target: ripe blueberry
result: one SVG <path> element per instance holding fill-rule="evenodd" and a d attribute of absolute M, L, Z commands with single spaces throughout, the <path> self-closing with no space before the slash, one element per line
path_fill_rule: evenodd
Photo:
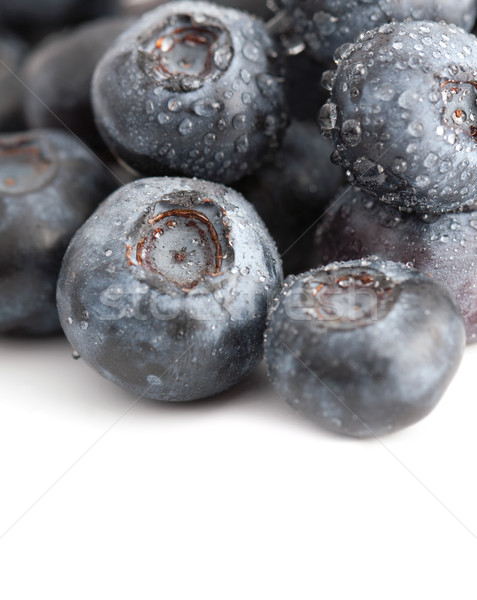
<path fill-rule="evenodd" d="M 94 368 L 107 378 L 134 394 L 160 400 L 181 401 L 204 398 L 230 387 L 250 372 L 261 360 L 263 349 L 263 336 L 269 303 L 277 292 L 282 280 L 281 264 L 275 245 L 253 207 L 238 193 L 221 185 L 199 180 L 179 178 L 151 178 L 136 181 L 121 188 L 105 201 L 74 237 L 64 259 L 58 285 L 58 305 L 62 326 L 73 348 Z"/>
<path fill-rule="evenodd" d="M 470 32 L 475 20 L 476 11 L 475 0 L 463 0 L 458 3 L 454 0 L 379 0 L 375 1 L 361 0 L 275 0 L 277 5 L 285 10 L 291 18 L 295 28 L 306 44 L 309 52 L 320 62 L 330 62 L 336 49 L 343 44 L 353 42 L 360 33 L 394 21 L 403 21 L 410 18 L 416 21 L 443 21 L 456 24 Z"/>
<path fill-rule="evenodd" d="M 465 323 L 468 343 L 477 343 L 477 211 L 465 211 L 440 215 L 408 214 L 378 201 L 369 195 L 356 189 L 350 188 L 338 196 L 319 223 L 316 232 L 315 264 L 326 264 L 332 261 L 356 259 L 371 255 L 377 255 L 384 259 L 398 261 L 409 264 L 444 284 L 453 295 L 462 313 Z"/>
<path fill-rule="evenodd" d="M 95 126 L 90 99 L 91 80 L 96 64 L 118 35 L 133 21 L 129 18 L 107 18 L 80 25 L 76 28 L 48 37 L 30 53 L 22 70 L 22 78 L 29 91 L 23 94 L 23 104 L 26 121 L 30 128 L 54 127 L 59 128 L 65 126 L 90 146 L 101 148 L 102 140 Z"/>
<path fill-rule="evenodd" d="M 371 259 L 333 264 L 287 279 L 277 303 L 272 310 L 266 335 L 265 356 L 271 380 L 280 395 L 293 407 L 325 428 L 346 435 L 365 437 L 387 434 L 416 422 L 432 410 L 442 395 L 458 367 L 465 345 L 464 324 L 450 294 L 428 276 L 398 263 Z"/>
<path fill-rule="evenodd" d="M 36 130 L 25 133 L 0 135 L 0 333 L 25 334 L 33 335 L 54 333 L 60 329 L 55 299 L 56 282 L 62 258 L 71 237 L 99 203 L 114 187 L 114 182 L 101 164 L 70 135 L 59 131 Z"/>
<path fill-rule="evenodd" d="M 277 50 L 260 20 L 245 13 L 203 2 L 184 1 L 165 4 L 146 14 L 116 41 L 100 62 L 94 74 L 92 92 L 93 106 L 98 127 L 113 153 L 139 173 L 150 175 L 181 174 L 230 183 L 258 167 L 268 155 L 278 148 L 287 122 L 285 110 L 283 74 Z"/>
<path fill-rule="evenodd" d="M 321 110 L 320 119 L 323 132 L 331 137 L 336 149 L 333 159 L 348 169 L 352 181 L 359 187 L 369 191 L 387 203 L 411 210 L 436 213 L 454 210 L 474 203 L 477 180 L 476 134 L 477 130 L 477 38 L 454 26 L 429 22 L 406 22 L 386 25 L 361 35 L 355 44 L 340 48 L 337 72 L 324 74 L 324 81 L 331 90 L 330 100 Z"/>

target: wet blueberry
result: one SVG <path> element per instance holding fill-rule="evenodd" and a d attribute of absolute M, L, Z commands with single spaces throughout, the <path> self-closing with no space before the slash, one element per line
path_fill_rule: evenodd
<path fill-rule="evenodd" d="M 28 89 L 23 95 L 24 114 L 29 128 L 53 127 L 58 128 L 65 127 L 71 131 L 89 145 L 99 149 L 102 145 L 102 140 L 95 127 L 90 98 L 91 79 L 97 63 L 118 35 L 133 21 L 129 18 L 116 17 L 96 20 L 48 37 L 30 54 L 22 70 L 21 76 Z"/>
<path fill-rule="evenodd" d="M 336 148 L 333 159 L 349 170 L 351 180 L 358 186 L 378 196 L 385 202 L 410 210 L 436 213 L 450 211 L 474 203 L 477 180 L 476 132 L 477 128 L 477 38 L 454 26 L 429 22 L 407 22 L 386 25 L 361 35 L 356 43 L 339 49 L 337 71 L 324 74 L 325 81 L 332 95 L 320 112 L 321 130 L 331 137 Z"/>
<path fill-rule="evenodd" d="M 454 0 L 380 0 L 376 1 L 364 0 L 275 0 L 278 9 L 282 7 L 291 18 L 295 28 L 306 44 L 308 49 L 319 62 L 330 62 L 336 49 L 343 44 L 353 42 L 360 33 L 394 21 L 403 21 L 408 18 L 418 21 L 431 20 L 454 23 L 467 30 L 471 29 L 475 21 L 476 9 L 475 0 L 464 0 L 458 3 Z"/>
<path fill-rule="evenodd" d="M 332 148 L 328 140 L 321 136 L 316 123 L 293 122 L 287 131 L 283 145 L 271 163 L 263 166 L 256 172 L 238 182 L 236 186 L 253 205 L 263 219 L 276 242 L 284 264 L 284 273 L 297 273 L 314 266 L 313 257 L 314 223 L 322 214 L 342 182 L 343 176 L 342 169 L 331 164 L 329 158 Z"/>
<path fill-rule="evenodd" d="M 260 20 L 245 13 L 203 2 L 185 2 L 167 3 L 146 14 L 120 37 L 99 63 L 93 79 L 92 97 L 97 125 L 113 153 L 138 172 L 147 175 L 180 174 L 229 183 L 254 170 L 279 146 L 287 121 L 285 110 L 282 64 L 276 48 Z"/>
<path fill-rule="evenodd" d="M 55 300 L 56 282 L 62 258 L 71 237 L 99 203 L 114 187 L 114 182 L 103 166 L 70 135 L 62 132 L 43 130 L 37 130 L 25 133 L 0 135 L 0 333 L 32 335 L 53 333 L 60 329 Z"/>
<path fill-rule="evenodd" d="M 58 286 L 58 304 L 62 326 L 73 348 L 94 368 L 106 377 L 135 395 L 161 400 L 182 401 L 204 398 L 228 388 L 245 376 L 262 358 L 263 336 L 269 303 L 281 285 L 282 275 L 280 260 L 275 245 L 253 207 L 238 193 L 221 185 L 195 179 L 175 178 L 151 178 L 136 181 L 121 188 L 102 204 L 75 236 L 65 256 Z"/>
<path fill-rule="evenodd" d="M 329 265 L 286 280 L 283 290 L 271 313 L 265 344 L 265 356 L 271 380 L 279 393 L 291 406 L 329 430 L 350 436 L 367 437 L 386 434 L 417 422 L 431 411 L 443 394 L 458 367 L 465 345 L 464 325 L 457 308 L 448 292 L 428 276 L 398 263 L 370 259 Z"/>
<path fill-rule="evenodd" d="M 331 261 L 356 259 L 371 255 L 377 255 L 384 259 L 405 262 L 428 274 L 445 285 L 453 295 L 462 313 L 466 327 L 468 343 L 477 343 L 477 211 L 466 211 L 439 215 L 409 214 L 379 202 L 369 195 L 356 189 L 350 188 L 339 194 L 319 223 L 316 232 L 315 264 L 326 264 Z"/>

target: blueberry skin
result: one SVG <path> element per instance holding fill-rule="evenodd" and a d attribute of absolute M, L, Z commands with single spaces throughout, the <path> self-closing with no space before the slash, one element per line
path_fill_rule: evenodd
<path fill-rule="evenodd" d="M 333 159 L 350 171 L 350 179 L 359 187 L 369 191 L 387 203 L 418 212 L 448 212 L 474 203 L 477 180 L 476 124 L 477 38 L 454 26 L 429 22 L 407 22 L 387 25 L 362 35 L 354 45 L 341 48 L 337 70 L 324 75 L 325 84 L 331 89 L 331 98 L 321 109 L 320 120 L 323 133 L 331 137 L 336 149 Z"/>
<path fill-rule="evenodd" d="M 177 178 L 150 178 L 136 181 L 121 188 L 105 201 L 74 237 L 66 254 L 59 279 L 57 297 L 62 326 L 72 346 L 86 362 L 104 376 L 135 395 L 166 401 L 186 401 L 208 397 L 230 387 L 249 373 L 259 362 L 263 353 L 263 338 L 268 306 L 282 284 L 281 263 L 274 243 L 252 206 L 238 193 L 221 185 L 195 179 Z M 208 249 L 215 248 L 213 258 L 205 259 Z M 195 226 L 203 231 L 196 239 Z"/>
<path fill-rule="evenodd" d="M 56 283 L 63 255 L 72 236 L 101 200 L 115 188 L 115 182 L 101 164 L 79 143 L 70 135 L 62 132 L 45 130 L 37 130 L 24 133 L 0 135 L 0 334 L 43 335 L 59 332 L 60 328 L 55 299 Z"/>
<path fill-rule="evenodd" d="M 93 78 L 92 97 L 97 126 L 112 152 L 139 173 L 146 175 L 181 175 L 194 176 L 229 184 L 255 169 L 279 147 L 287 122 L 285 106 L 282 61 L 274 44 L 260 20 L 245 13 L 203 2 L 185 2 L 170 2 L 146 14 L 120 37 L 99 63 Z M 187 67 L 180 66 L 180 58 L 189 63 Z"/>
<path fill-rule="evenodd" d="M 23 107 L 26 121 L 29 128 L 67 128 L 89 145 L 97 149 L 104 144 L 95 126 L 90 97 L 91 80 L 97 63 L 119 34 L 133 22 L 131 18 L 112 17 L 97 20 L 60 32 L 48 37 L 31 52 L 22 68 L 21 77 L 30 91 L 23 94 Z"/>
<path fill-rule="evenodd" d="M 446 290 L 427 276 L 398 263 L 374 259 L 336 263 L 287 279 L 271 314 L 265 342 L 265 356 L 271 381 L 280 395 L 294 408 L 326 429 L 349 436 L 368 437 L 387 434 L 417 422 L 432 410 L 446 389 L 457 369 L 465 347 L 465 336 L 463 322 L 451 297 Z"/>
<path fill-rule="evenodd" d="M 438 215 L 412 214 L 404 213 L 393 207 L 385 205 L 369 195 L 354 188 L 350 188 L 339 194 L 317 226 L 315 242 L 315 265 L 324 265 L 331 261 L 356 259 L 371 255 L 377 255 L 384 259 L 398 261 L 409 264 L 445 285 L 455 299 L 464 319 L 468 343 L 477 343 L 477 264 L 475 258 L 477 254 L 477 210 Z"/>
<path fill-rule="evenodd" d="M 264 165 L 253 174 L 239 181 L 235 186 L 254 206 L 265 222 L 281 253 L 285 273 L 297 273 L 314 266 L 313 253 L 315 227 L 313 225 L 321 216 L 343 181 L 343 173 L 342 169 L 330 163 L 329 157 L 332 151 L 332 145 L 320 133 L 316 123 L 302 123 L 293 121 L 286 133 L 283 145 L 271 163 Z"/>
<path fill-rule="evenodd" d="M 353 42 L 360 33 L 394 21 L 403 21 L 408 18 L 418 21 L 443 21 L 456 24 L 469 32 L 472 28 L 476 15 L 475 0 L 464 0 L 458 3 L 453 0 L 381 0 L 374 1 L 364 0 L 280 0 L 276 3 L 289 14 L 297 31 L 303 38 L 309 51 L 318 62 L 331 63 L 335 50 L 343 44 Z"/>

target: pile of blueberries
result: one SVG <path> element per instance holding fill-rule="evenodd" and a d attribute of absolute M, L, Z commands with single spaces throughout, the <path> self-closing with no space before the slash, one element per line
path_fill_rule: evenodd
<path fill-rule="evenodd" d="M 433 410 L 457 370 L 466 344 L 477 340 L 477 39 L 470 33 L 476 17 L 476 0 L 274 0 L 267 2 L 138 1 L 122 0 L 0 0 L 0 321 L 0 335 L 47 336 L 63 330 L 77 356 L 132 395 L 166 401 L 198 400 L 219 393 L 245 378 L 264 357 L 272 384 L 290 405 L 326 429 L 357 437 L 381 436 L 414 423 Z"/>

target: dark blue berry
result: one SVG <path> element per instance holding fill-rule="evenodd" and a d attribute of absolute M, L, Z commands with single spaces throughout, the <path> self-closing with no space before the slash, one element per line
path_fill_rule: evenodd
<path fill-rule="evenodd" d="M 331 97 L 320 113 L 321 131 L 331 136 L 336 148 L 333 159 L 349 170 L 351 180 L 358 186 L 378 196 L 385 202 L 410 210 L 435 213 L 451 211 L 474 203 L 477 180 L 477 107 L 477 38 L 454 26 L 429 22 L 407 22 L 387 25 L 362 35 L 356 43 L 341 49 L 336 73 L 328 73 L 324 79 L 331 90 Z"/>
<path fill-rule="evenodd" d="M 325 428 L 343 434 L 360 437 L 383 435 L 415 423 L 432 410 L 444 392 L 458 367 L 465 345 L 464 325 L 457 308 L 448 292 L 428 276 L 398 263 L 370 259 L 333 264 L 287 279 L 277 303 L 272 310 L 266 335 L 265 356 L 271 380 L 279 393 L 290 405 Z"/>
<path fill-rule="evenodd" d="M 283 74 L 277 50 L 260 20 L 245 13 L 203 2 L 170 2 L 146 14 L 120 37 L 99 63 L 93 79 L 93 105 L 98 127 L 114 154 L 139 173 L 150 175 L 181 174 L 229 183 L 254 170 L 279 146 L 287 121 L 285 110 Z"/>
<path fill-rule="evenodd" d="M 379 0 L 375 1 L 363 0 L 276 0 L 276 4 L 284 9 L 290 16 L 296 30 L 306 44 L 310 53 L 320 62 L 330 62 L 336 49 L 343 44 L 353 42 L 360 33 L 394 21 L 403 21 L 409 17 L 417 21 L 432 20 L 454 23 L 469 31 L 474 24 L 476 13 L 475 0 L 464 0 L 460 2 L 453 0 Z"/>
<path fill-rule="evenodd" d="M 445 285 L 453 295 L 462 313 L 466 328 L 468 343 L 477 343 L 477 210 L 437 215 L 415 214 L 404 213 L 393 207 L 385 205 L 367 194 L 356 189 L 350 188 L 338 196 L 319 223 L 316 234 L 315 264 L 326 264 L 331 261 L 355 259 L 376 254 L 384 259 L 405 262 L 428 274 Z"/>
<path fill-rule="evenodd" d="M 133 394 L 160 400 L 181 401 L 204 398 L 230 387 L 250 372 L 261 360 L 263 349 L 263 336 L 269 303 L 280 287 L 282 280 L 281 264 L 275 245 L 253 207 L 238 193 L 221 185 L 199 180 L 178 178 L 151 178 L 136 181 L 121 188 L 102 204 L 75 236 L 65 256 L 58 286 L 58 307 L 63 328 L 73 348 L 97 371 Z"/>
<path fill-rule="evenodd" d="M 22 70 L 21 76 L 27 87 L 23 97 L 24 112 L 27 123 L 30 128 L 52 127 L 57 128 L 65 127 L 81 138 L 88 145 L 101 148 L 102 140 L 95 126 L 90 99 L 91 81 L 96 64 L 118 35 L 133 21 L 129 18 L 118 18 L 96 20 L 46 38 L 29 56 Z"/>
<path fill-rule="evenodd" d="M 322 214 L 342 182 L 342 169 L 331 164 L 329 158 L 332 148 L 329 142 L 320 134 L 316 123 L 307 123 L 295 122 L 287 130 L 283 145 L 272 162 L 263 166 L 255 173 L 239 181 L 236 187 L 254 206 L 265 222 L 281 253 L 286 273 L 297 273 L 313 266 L 313 243 L 315 228 L 314 224 Z"/>
<path fill-rule="evenodd" d="M 23 334 L 49 334 L 60 330 L 55 298 L 56 282 L 62 258 L 71 237 L 99 203 L 114 188 L 114 182 L 107 171 L 84 147 L 68 134 L 56 131 L 39 130 L 18 134 L 0 134 L 0 333 Z"/>

